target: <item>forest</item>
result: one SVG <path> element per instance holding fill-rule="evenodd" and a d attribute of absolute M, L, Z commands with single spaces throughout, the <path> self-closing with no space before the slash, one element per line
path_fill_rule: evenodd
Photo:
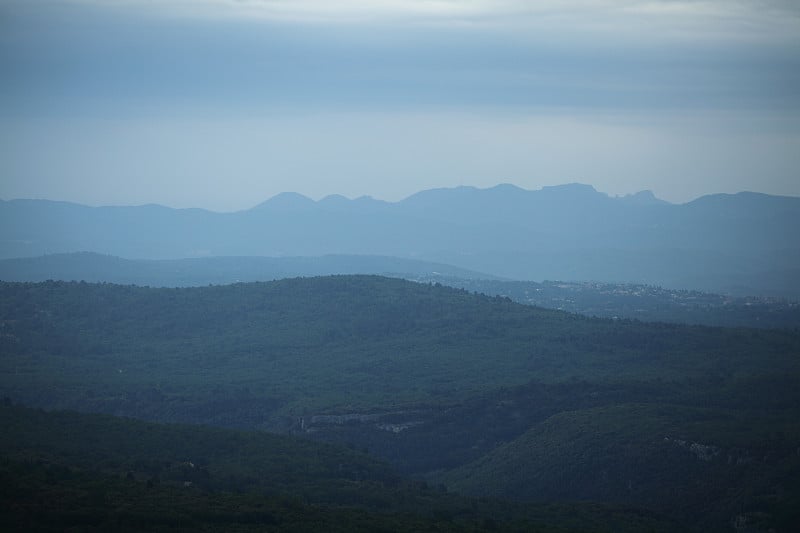
<path fill-rule="evenodd" d="M 151 513 L 166 528 L 212 527 L 216 518 L 247 531 L 249 518 L 293 520 L 287 501 L 304 508 L 303 517 L 319 516 L 317 525 L 303 527 L 324 530 L 326 521 L 352 520 L 352 528 L 398 530 L 530 529 L 727 531 L 736 524 L 755 530 L 791 531 L 800 518 L 800 391 L 800 333 L 795 329 L 726 328 L 594 318 L 531 306 L 462 289 L 375 276 L 332 276 L 202 287 L 162 288 L 80 282 L 0 283 L 0 393 L 4 398 L 3 470 L 9 523 L 24 515 L 34 526 L 48 529 L 47 517 L 66 512 L 37 497 L 44 486 L 63 495 L 51 501 L 83 501 L 81 524 L 98 512 L 97 525 L 116 518 L 108 509 L 135 500 L 136 513 Z M 186 503 L 164 509 L 144 501 L 157 493 Z M 220 508 L 220 517 L 200 516 L 189 509 Z M 268 509 L 263 515 L 231 512 L 251 507 Z M 114 494 L 115 501 L 86 494 Z M 135 520 L 118 526 L 136 529 Z"/>

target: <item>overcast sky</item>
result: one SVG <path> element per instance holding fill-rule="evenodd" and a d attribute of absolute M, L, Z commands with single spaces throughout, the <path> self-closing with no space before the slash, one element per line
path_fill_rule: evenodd
<path fill-rule="evenodd" d="M 588 183 L 613 196 L 649 189 L 668 201 L 685 202 L 707 193 L 749 190 L 800 196 L 800 1 L 565 0 L 347 0 L 101 0 L 0 1 L 0 198 L 48 198 L 96 205 L 153 203 L 227 211 L 248 208 L 282 191 L 296 191 L 316 199 L 334 193 L 395 201 L 423 189 L 469 185 L 487 187 L 506 182 L 530 189 L 568 182 Z"/>

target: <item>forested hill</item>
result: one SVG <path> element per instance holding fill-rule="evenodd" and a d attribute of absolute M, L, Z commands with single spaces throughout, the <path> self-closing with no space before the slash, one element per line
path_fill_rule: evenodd
<path fill-rule="evenodd" d="M 115 285 L 57 282 L 0 284 L 0 318 L 2 322 L 2 393 L 40 405 L 127 411 L 131 414 L 188 420 L 240 416 L 209 406 L 234 389 L 253 396 L 264 404 L 252 425 L 267 423 L 271 413 L 301 413 L 303 409 L 354 406 L 364 408 L 459 398 L 471 392 L 536 380 L 550 383 L 564 380 L 687 379 L 747 380 L 758 374 L 796 372 L 799 335 L 788 332 L 760 332 L 594 319 L 517 304 L 505 298 L 476 295 L 463 290 L 371 276 L 337 276 L 206 287 L 159 289 Z"/>
<path fill-rule="evenodd" d="M 117 283 L 161 287 L 192 286 L 271 280 L 284 278 L 341 274 L 377 274 L 427 283 L 439 283 L 485 294 L 507 296 L 518 302 L 594 316 L 734 327 L 793 328 L 800 326 L 800 302 L 784 299 L 757 297 L 738 297 L 693 291 L 675 290 L 643 285 L 553 281 L 542 282 L 498 280 L 487 274 L 469 271 L 439 263 L 383 256 L 335 255 L 311 257 L 221 257 L 163 260 L 133 260 L 87 252 L 55 254 L 29 258 L 0 259 L 0 281 L 36 281 L 55 280 Z"/>
<path fill-rule="evenodd" d="M 384 464 L 359 451 L 317 443 L 300 438 L 198 426 L 153 424 L 126 418 L 57 411 L 53 413 L 6 404 L 0 405 L 0 482 L 0 528 L 6 532 L 84 530 L 95 531 L 221 531 L 414 532 L 512 531 L 516 532 L 561 533 L 611 530 L 634 533 L 640 531 L 669 532 L 678 525 L 669 518 L 621 506 L 589 504 L 523 505 L 493 500 L 458 497 L 420 481 L 400 478 Z"/>
<path fill-rule="evenodd" d="M 389 462 L 402 474 L 420 476 L 470 494 L 565 502 L 591 500 L 658 513 L 697 531 L 725 531 L 733 521 L 785 532 L 798 517 L 800 456 L 796 454 L 800 425 L 800 335 L 797 331 L 718 328 L 592 318 L 529 306 L 449 287 L 374 276 L 334 276 L 187 288 L 155 288 L 74 282 L 0 283 L 0 395 L 27 405 L 109 413 L 151 420 L 277 431 L 351 446 Z"/>

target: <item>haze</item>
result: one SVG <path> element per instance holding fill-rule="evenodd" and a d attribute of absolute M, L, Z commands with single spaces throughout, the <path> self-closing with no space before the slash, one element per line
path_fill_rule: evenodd
<path fill-rule="evenodd" d="M 407 2 L 228 1 L 180 2 L 9 1 L 0 2 L 0 197 L 68 200 L 91 205 L 152 203 L 227 211 L 248 208 L 282 191 L 295 191 L 316 199 L 334 193 L 396 201 L 422 189 L 463 185 L 486 187 L 509 181 L 527 189 L 579 180 L 613 196 L 649 189 L 670 202 L 684 202 L 707 193 L 749 191 L 800 196 L 800 120 L 800 9 L 792 2 L 573 1 L 569 2 Z"/>

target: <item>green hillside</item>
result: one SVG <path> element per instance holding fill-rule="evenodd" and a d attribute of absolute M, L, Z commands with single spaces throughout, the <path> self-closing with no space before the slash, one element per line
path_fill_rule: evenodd
<path fill-rule="evenodd" d="M 299 415 L 305 411 L 331 408 L 368 409 L 425 402 L 455 401 L 477 391 L 535 381 L 661 379 L 711 378 L 731 381 L 761 372 L 796 372 L 800 361 L 786 355 L 800 353 L 800 339 L 793 333 L 719 329 L 601 320 L 525 306 L 458 290 L 379 277 L 345 276 L 195 288 L 163 289 L 61 282 L 0 284 L 0 317 L 2 328 L 0 391 L 29 404 L 96 410 L 154 418 L 250 427 L 269 423 L 273 414 Z M 256 410 L 239 413 L 237 395 L 251 397 Z"/>
<path fill-rule="evenodd" d="M 697 524 L 706 529 L 724 529 L 731 517 L 739 516 L 744 522 L 758 517 L 764 530 L 789 531 L 800 519 L 800 459 L 796 446 L 800 439 L 800 426 L 795 413 L 737 412 L 728 410 L 679 407 L 672 405 L 621 404 L 616 406 L 561 412 L 534 426 L 522 435 L 475 461 L 437 477 L 451 489 L 463 493 L 532 501 L 573 501 L 586 500 L 625 503 L 663 511 L 687 524 Z"/>
<path fill-rule="evenodd" d="M 452 491 L 551 505 L 598 506 L 599 523 L 609 523 L 608 514 L 627 509 L 679 521 L 682 529 L 725 530 L 733 522 L 783 532 L 796 517 L 797 444 L 800 440 L 800 333 L 794 331 L 715 328 L 581 317 L 451 288 L 372 276 L 297 278 L 265 283 L 171 289 L 74 282 L 0 283 L 0 395 L 33 407 L 93 411 L 151 420 L 281 432 L 361 451 L 351 456 L 375 489 L 403 475 L 448 487 Z M 326 505 L 360 501 L 362 493 L 331 487 L 351 487 L 351 479 L 337 468 L 326 473 L 329 452 L 308 451 L 320 460 L 311 463 L 311 487 L 339 494 L 341 501 L 312 497 Z M 270 472 L 279 490 L 314 495 L 305 478 L 290 468 L 282 479 L 269 461 L 258 467 Z M 217 483 L 231 474 L 237 479 L 260 479 L 237 461 L 222 459 L 207 471 Z M 218 444 L 226 457 L 251 449 L 253 436 L 224 437 L 229 444 Z M 194 461 L 191 442 L 164 461 Z M 160 451 L 158 441 L 142 442 L 142 460 Z M 549 518 L 538 521 L 584 529 L 592 520 L 572 524 Z M 369 496 L 396 503 L 397 497 L 374 489 Z M 15 436 L 8 441 L 25 451 L 29 437 Z M 697 450 L 712 450 L 711 461 L 698 457 Z M 621 525 L 632 523 L 629 511 L 621 511 Z M 392 472 L 362 453 L 389 462 Z M 257 482 L 244 483 L 244 490 L 263 490 Z M 119 440 L 112 432 L 98 442 Z M 236 484 L 211 487 L 229 491 Z"/>
<path fill-rule="evenodd" d="M 190 425 L 165 425 L 103 415 L 92 415 L 69 412 L 52 413 L 34 409 L 6 406 L 0 409 L 0 424 L 4 429 L 0 439 L 0 453 L 13 460 L 28 461 L 34 458 L 87 470 L 131 473 L 136 479 L 181 484 L 188 481 L 199 487 L 212 490 L 308 493 L 310 499 L 319 502 L 334 495 L 338 502 L 354 503 L 364 499 L 367 485 L 397 484 L 398 478 L 388 466 L 361 452 L 295 438 L 261 432 L 256 433 Z"/>
<path fill-rule="evenodd" d="M 472 531 L 494 530 L 556 532 L 617 530 L 634 532 L 643 527 L 655 531 L 668 531 L 673 523 L 650 512 L 612 505 L 525 505 L 455 496 L 421 482 L 401 479 L 383 465 L 360 452 L 285 436 L 181 425 L 165 425 L 101 415 L 41 411 L 7 404 L 0 407 L 0 422 L 4 430 L 0 438 L 0 524 L 4 531 L 61 531 L 65 528 L 128 531 L 154 530 L 245 531 Z"/>

